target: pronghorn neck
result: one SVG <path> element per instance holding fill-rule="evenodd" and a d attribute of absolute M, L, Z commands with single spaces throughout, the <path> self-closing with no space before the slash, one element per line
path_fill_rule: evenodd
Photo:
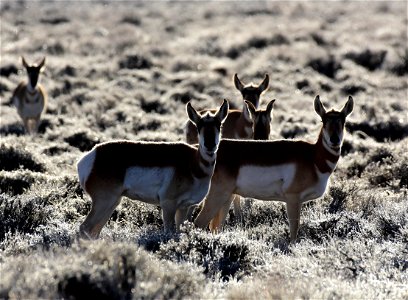
<path fill-rule="evenodd" d="M 326 138 L 324 132 L 324 127 L 322 127 L 318 139 L 316 143 L 315 164 L 318 169 L 321 173 L 332 173 L 334 170 L 339 159 L 341 152 L 341 147 L 332 147 L 327 143 Z"/>
<path fill-rule="evenodd" d="M 26 92 L 26 96 L 25 98 L 27 103 L 34 103 L 38 101 L 39 97 L 39 91 L 35 88 L 32 87 L 31 83 L 28 83 L 27 85 Z"/>
<path fill-rule="evenodd" d="M 32 85 L 30 80 L 29 80 L 27 85 L 27 89 L 26 90 L 28 94 L 33 95 L 37 92 L 36 87 L 37 86 L 32 87 L 34 86 Z"/>
<path fill-rule="evenodd" d="M 193 169 L 193 175 L 198 178 L 209 177 L 207 176 L 212 176 L 214 170 L 216 158 L 216 152 L 210 153 L 205 153 L 207 152 L 203 149 L 200 145 L 196 155 L 197 167 L 198 168 Z"/>
<path fill-rule="evenodd" d="M 241 114 L 236 123 L 235 129 L 236 128 L 235 138 L 240 139 L 252 139 L 253 137 L 253 130 L 254 132 L 253 125 L 253 121 L 250 119 L 251 117 L 248 112 L 245 102 L 244 102 Z"/>

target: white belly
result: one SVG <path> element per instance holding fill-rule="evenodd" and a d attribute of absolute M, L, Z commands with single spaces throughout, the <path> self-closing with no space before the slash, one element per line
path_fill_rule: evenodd
<path fill-rule="evenodd" d="M 236 184 L 236 193 L 242 196 L 255 198 L 263 200 L 279 200 L 283 201 L 285 200 L 284 196 L 287 190 L 290 186 L 295 176 L 296 168 L 294 164 L 282 164 L 284 165 L 270 166 L 244 166 L 240 168 Z"/>
<path fill-rule="evenodd" d="M 14 102 L 15 103 L 16 103 L 17 108 L 20 115 L 27 118 L 31 118 L 38 117 L 42 112 L 44 108 L 44 103 L 41 98 L 36 100 L 38 101 L 34 102 L 26 102 L 15 97 Z"/>
<path fill-rule="evenodd" d="M 204 179 L 195 179 L 194 181 L 186 190 L 180 197 L 178 202 L 178 206 L 187 207 L 198 204 L 199 203 L 204 199 L 208 192 L 210 184 L 210 179 L 212 178 L 206 178 Z"/>
<path fill-rule="evenodd" d="M 145 167 L 131 167 L 126 171 L 124 182 L 124 195 L 132 199 L 138 200 L 149 203 L 159 205 L 160 203 L 160 198 L 164 191 L 168 189 L 174 175 L 174 169 L 170 167 L 163 168 L 151 167 L 153 168 Z"/>
<path fill-rule="evenodd" d="M 316 171 L 318 178 L 318 179 L 315 184 L 302 192 L 300 198 L 302 202 L 304 202 L 315 199 L 321 197 L 324 193 L 326 189 L 330 175 L 331 173 L 320 173 L 316 167 Z"/>

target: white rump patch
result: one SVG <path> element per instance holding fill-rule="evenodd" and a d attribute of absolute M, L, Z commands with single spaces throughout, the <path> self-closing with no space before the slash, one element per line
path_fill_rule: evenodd
<path fill-rule="evenodd" d="M 78 175 L 81 186 L 85 191 L 85 184 L 92 170 L 96 155 L 96 153 L 95 149 L 86 154 L 78 161 L 77 166 Z"/>

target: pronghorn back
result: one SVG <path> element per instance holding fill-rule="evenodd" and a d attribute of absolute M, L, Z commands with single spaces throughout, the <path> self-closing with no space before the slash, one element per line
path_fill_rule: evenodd
<path fill-rule="evenodd" d="M 193 146 L 183 143 L 136 142 L 123 140 L 124 141 L 115 141 L 103 143 L 96 146 L 88 153 L 82 157 L 78 163 L 78 171 L 80 175 L 80 180 L 87 191 L 87 181 L 92 181 L 94 177 L 110 181 L 123 181 L 127 170 L 130 166 L 134 166 L 150 168 L 157 167 L 171 167 L 177 170 L 180 174 L 185 175 L 190 173 L 191 166 L 195 166 L 193 162 L 196 158 L 197 152 L 197 148 Z M 180 162 L 174 166 L 174 161 Z M 197 170 L 197 176 L 201 175 Z"/>

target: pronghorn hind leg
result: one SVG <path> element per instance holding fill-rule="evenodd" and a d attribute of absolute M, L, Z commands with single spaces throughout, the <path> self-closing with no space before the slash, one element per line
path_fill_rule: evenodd
<path fill-rule="evenodd" d="M 114 210 L 120 202 L 121 196 L 120 192 L 116 192 L 108 191 L 104 190 L 99 192 L 95 195 L 91 196 L 92 200 L 92 205 L 91 210 L 84 221 L 80 226 L 80 237 L 86 238 L 97 239 L 103 227 L 107 222 L 112 214 Z"/>
<path fill-rule="evenodd" d="M 233 190 L 233 186 L 226 185 L 222 182 L 212 181 L 215 183 L 211 185 L 210 190 L 198 215 L 194 222 L 195 225 L 200 228 L 206 228 L 210 222 L 225 205 L 231 205 L 231 198 Z M 216 227 L 219 227 L 219 223 L 222 220 L 220 219 Z M 218 221 L 214 221 L 214 224 Z"/>
<path fill-rule="evenodd" d="M 39 116 L 35 117 L 34 122 L 34 129 L 33 129 L 35 133 L 38 133 L 41 121 L 40 122 L 41 118 L 41 115 L 37 115 Z"/>
<path fill-rule="evenodd" d="M 23 118 L 23 122 L 24 128 L 26 133 L 31 134 L 30 127 L 30 119 L 28 118 Z"/>
<path fill-rule="evenodd" d="M 224 225 L 229 212 L 229 211 L 231 204 L 233 198 L 234 200 L 236 195 L 232 195 L 229 201 L 225 202 L 224 204 L 217 213 L 215 217 L 210 221 L 209 227 L 212 232 L 219 232 Z"/>
<path fill-rule="evenodd" d="M 299 197 L 290 197 L 290 198 L 286 204 L 289 223 L 290 235 L 290 240 L 293 244 L 296 240 L 298 232 L 300 221 L 301 204 L 298 198 Z"/>

